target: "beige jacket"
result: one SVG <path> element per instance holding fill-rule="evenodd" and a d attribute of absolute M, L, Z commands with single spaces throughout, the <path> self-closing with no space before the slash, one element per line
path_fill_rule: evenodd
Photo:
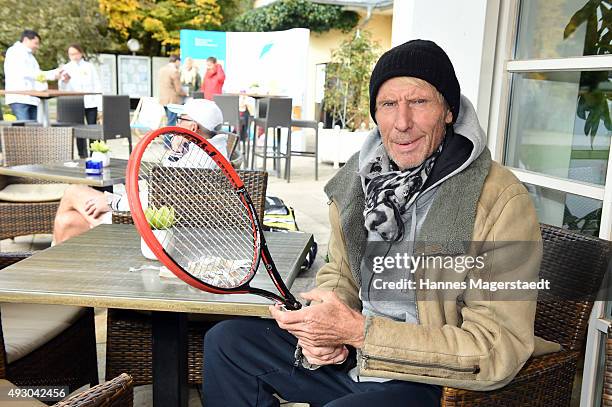
<path fill-rule="evenodd" d="M 159 71 L 159 98 L 160 104 L 164 106 L 168 104 L 181 104 L 185 95 L 186 95 L 181 86 L 179 69 L 173 64 L 169 63 L 162 67 Z"/>
<path fill-rule="evenodd" d="M 364 346 L 358 350 L 359 375 L 421 382 L 474 390 L 489 390 L 501 387 L 509 382 L 533 353 L 536 345 L 544 342 L 534 337 L 535 301 L 505 301 L 502 293 L 474 293 L 475 289 L 463 291 L 462 301 L 439 297 L 439 292 L 425 292 L 417 290 L 417 309 L 419 324 L 394 321 L 383 317 L 368 317 L 366 321 Z M 448 229 L 453 235 L 453 229 L 445 225 L 462 222 L 465 217 L 472 227 L 471 242 L 493 242 L 495 247 L 488 254 L 492 264 L 488 272 L 480 274 L 481 278 L 495 280 L 494 274 L 499 266 L 518 258 L 523 260 L 511 271 L 512 279 L 536 280 L 541 254 L 541 239 L 535 211 L 527 191 L 510 171 L 489 159 L 488 151 L 469 170 L 443 184 L 437 196 L 445 197 L 434 204 L 427 215 L 426 222 L 432 217 L 441 219 L 432 229 Z M 345 235 L 351 221 L 344 213 L 359 210 L 358 181 L 351 187 L 351 183 L 341 179 L 336 188 L 338 197 L 326 189 L 331 198 L 330 211 L 331 234 L 328 252 L 330 261 L 317 274 L 317 286 L 334 291 L 352 308 L 360 310 L 359 288 L 354 265 L 358 261 L 346 243 L 355 237 Z M 477 175 L 478 165 L 485 183 L 473 193 L 477 202 L 474 217 L 463 213 L 454 207 L 461 207 L 465 190 L 460 183 L 470 184 Z M 428 269 L 426 278 L 437 281 L 460 280 L 465 277 L 444 271 Z M 525 252 L 508 241 L 534 241 L 531 247 L 536 249 Z M 468 250 L 476 255 L 483 254 L 483 245 L 475 243 Z M 423 247 L 425 252 L 435 253 L 440 247 Z M 417 279 L 425 277 L 425 270 L 421 269 L 416 272 Z M 548 349 L 558 350 L 558 345 L 548 343 Z M 351 195 L 351 188 L 354 194 L 347 199 L 343 194 Z M 538 348 L 535 353 L 545 353 Z"/>

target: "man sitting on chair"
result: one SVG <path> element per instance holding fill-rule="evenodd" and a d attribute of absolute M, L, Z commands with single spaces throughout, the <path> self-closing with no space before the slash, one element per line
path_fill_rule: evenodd
<path fill-rule="evenodd" d="M 116 194 L 100 191 L 84 185 L 71 185 L 65 192 L 61 200 L 55 220 L 53 236 L 53 243 L 57 244 L 82 233 L 102 223 L 107 224 L 112 223 L 112 210 L 119 211 L 129 211 L 129 206 L 126 194 Z M 227 146 L 228 138 L 227 134 L 217 134 L 217 130 L 221 127 L 223 120 L 221 111 L 214 102 L 203 99 L 191 99 L 183 105 L 171 105 L 167 107 L 178 115 L 178 126 L 192 131 L 210 140 L 212 145 L 218 149 L 224 157 L 228 157 Z M 180 150 L 182 146 L 172 146 Z M 172 166 L 180 166 L 179 162 Z"/>

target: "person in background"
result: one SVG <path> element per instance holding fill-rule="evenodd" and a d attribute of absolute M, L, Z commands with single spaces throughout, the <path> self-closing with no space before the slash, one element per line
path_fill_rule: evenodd
<path fill-rule="evenodd" d="M 173 54 L 169 59 L 169 63 L 162 67 L 159 72 L 159 76 L 160 92 L 159 101 L 166 111 L 167 121 L 167 126 L 172 126 L 176 125 L 177 117 L 176 113 L 170 111 L 167 107 L 168 104 L 181 104 L 184 97 L 188 96 L 186 92 L 182 89 L 181 85 L 179 69 L 180 63 L 180 58 Z"/>
<path fill-rule="evenodd" d="M 217 59 L 214 57 L 209 57 L 206 62 L 207 66 L 207 70 L 203 79 L 201 90 L 204 94 L 204 98 L 209 100 L 213 100 L 213 96 L 217 94 L 221 94 L 223 85 L 226 77 L 223 69 L 220 64 L 217 63 Z"/>
<path fill-rule="evenodd" d="M 60 202 L 54 223 L 53 238 L 53 244 L 58 244 L 70 238 L 78 235 L 100 224 L 112 224 L 112 211 L 129 211 L 129 204 L 126 194 L 116 194 L 100 191 L 84 185 L 71 185 L 66 190 Z M 225 157 L 229 159 L 227 150 L 228 136 L 224 134 L 218 134 L 217 130 L 221 128 L 223 121 L 222 113 L 218 106 L 213 102 L 201 99 L 191 99 L 183 105 L 172 105 L 168 106 L 178 115 L 178 126 L 197 133 L 208 140 Z M 193 146 L 183 143 L 181 137 L 175 136 L 171 141 L 172 150 L 168 156 L 173 158 L 164 161 L 163 166 L 180 167 L 185 166 L 185 160 L 180 161 Z"/>
<path fill-rule="evenodd" d="M 201 83 L 201 79 L 200 75 L 198 71 L 198 67 L 193 64 L 193 59 L 188 56 L 185 60 L 184 66 L 182 67 L 180 77 L 182 86 L 187 88 L 187 93 L 191 95 L 194 92 L 199 90 Z"/>
<path fill-rule="evenodd" d="M 56 69 L 48 71 L 41 71 L 38 63 L 34 55 L 40 45 L 41 39 L 38 33 L 32 30 L 24 30 L 21 35 L 20 40 L 7 49 L 4 63 L 5 81 L 5 90 L 17 90 L 21 91 L 38 90 L 46 90 L 46 81 L 60 78 L 60 70 Z M 32 96 L 16 94 L 7 94 L 5 97 L 5 103 L 10 106 L 13 113 L 18 120 L 36 120 L 37 116 L 40 99 Z"/>
<path fill-rule="evenodd" d="M 72 44 L 68 47 L 67 51 L 70 62 L 62 67 L 62 73 L 58 85 L 60 90 L 83 92 L 92 92 L 101 93 L 102 89 L 101 83 L 96 69 L 92 64 L 84 59 L 84 52 L 82 48 L 79 44 Z M 96 124 L 98 111 L 101 111 L 102 101 L 101 95 L 84 95 L 85 118 L 88 124 Z M 87 145 L 90 140 L 82 139 L 76 140 L 79 156 L 83 158 L 87 156 Z"/>

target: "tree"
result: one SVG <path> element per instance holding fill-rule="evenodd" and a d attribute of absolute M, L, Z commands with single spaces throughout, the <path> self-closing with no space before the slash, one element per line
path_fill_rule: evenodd
<path fill-rule="evenodd" d="M 115 34 L 117 47 L 121 50 L 125 50 L 125 43 L 128 38 L 137 38 L 143 46 L 142 53 L 150 55 L 158 55 L 178 52 L 180 41 L 180 29 L 218 30 L 223 20 L 220 7 L 215 0 L 100 0 L 100 8 L 109 20 L 109 26 Z"/>
<path fill-rule="evenodd" d="M 234 26 L 234 22 L 237 18 L 253 9 L 254 0 L 216 0 L 221 9 L 221 13 L 223 17 L 223 23 L 221 26 L 221 31 L 232 31 Z"/>
<path fill-rule="evenodd" d="M 87 0 L 60 2 L 42 2 L 35 0 L 22 0 L 17 2 L 10 0 L 0 0 L 0 21 L 2 21 L 2 30 L 0 30 L 0 46 L 3 50 L 0 60 L 0 70 L 1 80 L 4 81 L 3 69 L 4 55 L 6 49 L 18 41 L 21 33 L 25 29 L 32 29 L 38 32 L 42 39 L 41 46 L 36 57 L 42 69 L 51 69 L 67 59 L 67 47 L 72 43 L 79 42 L 88 54 L 92 55 L 106 49 L 109 43 L 106 26 L 107 22 L 99 10 L 97 0 Z"/>
<path fill-rule="evenodd" d="M 307 28 L 315 32 L 325 32 L 336 28 L 347 33 L 357 25 L 359 18 L 358 14 L 352 11 L 346 11 L 340 6 L 312 3 L 306 0 L 280 0 L 267 6 L 251 10 L 236 18 L 231 28 L 237 31 L 276 31 L 294 28 Z"/>
<path fill-rule="evenodd" d="M 344 128 L 355 130 L 363 125 L 368 126 L 369 120 L 369 99 L 368 80 L 378 55 L 378 44 L 372 42 L 370 34 L 364 30 L 341 43 L 340 47 L 332 52 L 332 62 L 327 65 L 324 103 L 326 111 L 330 113 L 334 124 L 338 124 Z"/>

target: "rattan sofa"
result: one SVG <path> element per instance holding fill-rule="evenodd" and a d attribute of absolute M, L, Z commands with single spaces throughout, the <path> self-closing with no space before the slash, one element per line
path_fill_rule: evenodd
<path fill-rule="evenodd" d="M 546 407 L 550 406 L 561 407 L 570 405 L 573 381 L 576 374 L 578 360 L 584 349 L 589 318 L 596 295 L 609 266 L 612 253 L 612 242 L 547 225 L 542 224 L 541 229 L 544 246 L 540 277 L 550 280 L 558 297 L 540 294 L 537 307 L 535 325 L 535 334 L 542 338 L 562 344 L 562 351 L 539 357 L 529 359 L 513 381 L 503 388 L 488 392 L 478 392 L 447 388 L 443 389 L 442 407 L 473 406 L 486 407 L 515 406 Z"/>
<path fill-rule="evenodd" d="M 109 381 L 95 386 L 71 396 L 64 400 L 52 405 L 55 407 L 133 407 L 133 380 L 128 374 L 122 374 L 121 375 Z M 19 401 L 13 401 L 7 402 L 7 406 L 22 407 L 43 407 L 47 405 L 34 399 L 29 398 Z M 5 398 L 9 393 L 9 389 L 19 389 L 19 387 L 8 381 L 0 377 L 0 389 L 1 387 Z"/>
<path fill-rule="evenodd" d="M 94 314 L 92 308 L 87 308 L 77 321 L 65 330 L 35 350 L 11 363 L 7 363 L 3 330 L 0 324 L 0 378 L 4 378 L 18 386 L 68 386 L 73 391 L 86 384 L 94 385 L 98 383 L 97 360 L 95 336 Z M 0 270 L 14 263 L 30 256 L 30 252 L 16 253 L 6 253 L 0 252 Z"/>
<path fill-rule="evenodd" d="M 13 127 L 0 128 L 0 141 L 3 146 L 3 166 L 10 166 L 73 160 L 73 145 L 72 128 Z M 0 200 L 0 240 L 20 236 L 41 233 L 52 233 L 54 220 L 60 200 L 41 202 L 9 202 Z M 11 177 L 0 175 L 0 190 L 4 189 L 7 185 L 16 183 L 25 184 L 43 183 L 43 181 Z"/>

